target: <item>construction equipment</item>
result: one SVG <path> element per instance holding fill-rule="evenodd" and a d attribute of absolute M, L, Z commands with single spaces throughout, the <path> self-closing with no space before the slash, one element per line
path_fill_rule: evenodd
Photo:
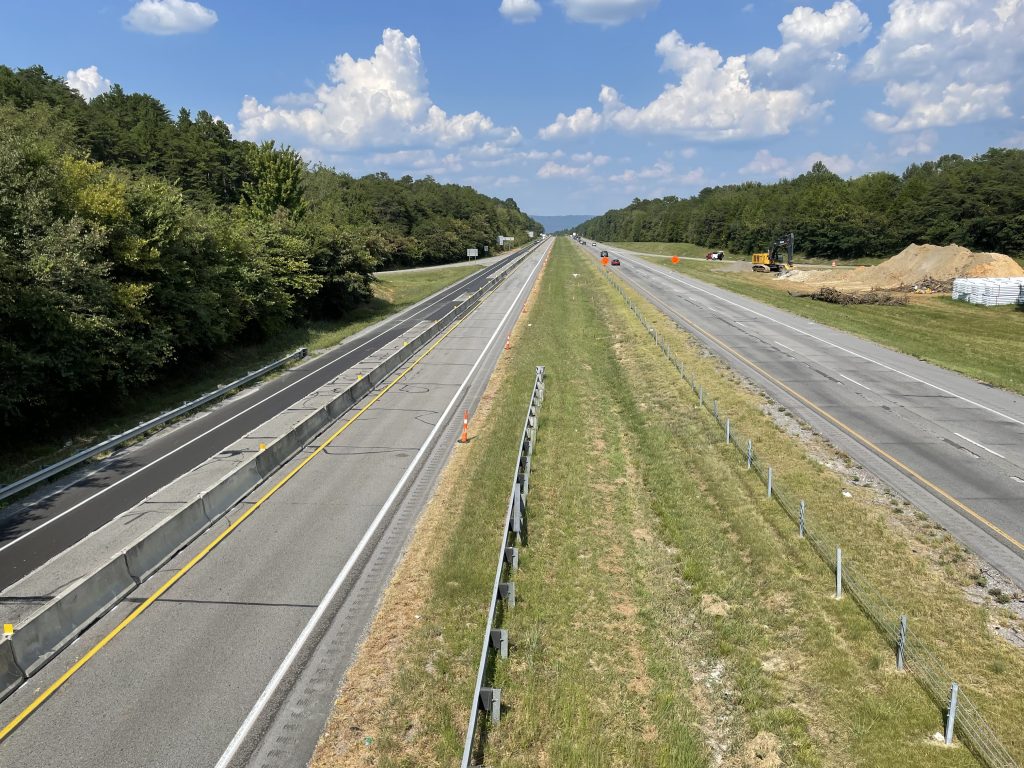
<path fill-rule="evenodd" d="M 792 265 L 794 242 L 793 232 L 773 242 L 768 253 L 754 253 L 751 260 L 753 271 L 766 272 L 777 272 L 791 269 Z"/>

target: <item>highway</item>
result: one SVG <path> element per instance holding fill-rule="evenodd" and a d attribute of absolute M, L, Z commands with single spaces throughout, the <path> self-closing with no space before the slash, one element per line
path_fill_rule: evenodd
<path fill-rule="evenodd" d="M 0 706 L 0 765 L 27 768 L 61 765 L 138 767 L 239 765 L 306 766 L 341 679 L 422 508 L 459 434 L 463 407 L 475 408 L 551 244 L 538 248 L 475 310 L 346 415 L 139 588 Z M 39 693 L 73 671 L 52 697 L 39 699 Z M 212 543 L 230 528 L 230 534 L 210 550 Z"/>
<path fill-rule="evenodd" d="M 814 322 L 662 266 L 656 266 L 629 252 L 601 245 L 587 249 L 596 256 L 602 247 L 620 258 L 621 266 L 609 268 L 742 375 L 763 388 L 768 394 L 947 529 L 976 554 L 1024 588 L 1024 398 L 886 348 L 856 336 Z"/>
<path fill-rule="evenodd" d="M 160 488 L 195 467 L 259 425 L 420 322 L 435 319 L 451 309 L 454 299 L 474 289 L 521 251 L 516 251 L 411 307 L 359 333 L 328 352 L 312 358 L 267 381 L 160 432 L 138 444 L 119 451 L 106 460 L 84 465 L 82 470 L 42 487 L 23 500 L 0 510 L 0 590 L 5 589 Z"/>

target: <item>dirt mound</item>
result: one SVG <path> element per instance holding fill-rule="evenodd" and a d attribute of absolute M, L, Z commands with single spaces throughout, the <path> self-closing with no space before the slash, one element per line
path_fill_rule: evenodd
<path fill-rule="evenodd" d="M 881 290 L 909 290 L 919 284 L 946 284 L 958 277 L 1011 277 L 1024 276 L 1024 269 L 1008 256 L 996 253 L 976 253 L 957 245 L 940 246 L 915 244 L 907 247 L 900 253 L 877 266 L 838 270 L 794 270 L 782 276 L 783 279 L 815 286 L 831 286 L 850 293 Z"/>
<path fill-rule="evenodd" d="M 891 306 L 902 306 L 908 304 L 908 297 L 902 294 L 872 291 L 851 293 L 840 291 L 826 285 L 810 295 L 813 299 L 841 305 L 862 304 L 873 304 Z"/>

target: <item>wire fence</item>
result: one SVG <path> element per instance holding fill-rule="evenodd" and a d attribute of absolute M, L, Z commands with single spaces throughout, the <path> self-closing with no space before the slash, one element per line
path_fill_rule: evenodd
<path fill-rule="evenodd" d="M 907 617 L 847 562 L 842 562 L 841 547 L 808 524 L 808 511 L 804 501 L 796 499 L 779 486 L 767 461 L 757 454 L 752 441 L 745 436 L 719 411 L 718 403 L 672 351 L 670 345 L 652 324 L 648 322 L 618 281 L 602 270 L 605 277 L 697 396 L 698 402 L 712 417 L 723 431 L 728 444 L 735 447 L 747 465 L 765 482 L 768 493 L 797 525 L 798 535 L 805 540 L 836 575 L 837 598 L 845 593 L 850 596 L 876 626 L 889 646 L 896 652 L 898 669 L 907 669 L 944 714 L 945 742 L 951 743 L 954 733 L 987 768 L 1019 768 L 1019 763 L 1001 742 L 973 701 L 959 687 L 928 644 L 909 630 Z"/>
<path fill-rule="evenodd" d="M 500 721 L 502 706 L 501 689 L 486 685 L 493 677 L 495 657 L 507 658 L 509 643 L 507 630 L 494 627 L 504 615 L 504 606 L 515 606 L 515 584 L 511 579 L 518 567 L 519 555 L 517 544 L 525 543 L 528 535 L 527 509 L 533 450 L 537 435 L 538 413 L 544 398 L 544 366 L 537 366 L 535 373 L 534 385 L 519 445 L 519 455 L 515 467 L 487 617 L 480 658 L 461 764 L 462 768 L 469 768 L 474 758 L 481 756 L 488 730 Z M 486 712 L 489 717 L 482 722 L 479 717 L 480 712 Z"/>

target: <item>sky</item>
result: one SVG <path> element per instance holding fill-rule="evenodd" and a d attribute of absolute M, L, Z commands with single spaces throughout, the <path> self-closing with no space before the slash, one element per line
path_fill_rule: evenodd
<path fill-rule="evenodd" d="M 803 4 L 776 0 L 721 0 L 699 3 L 671 0 L 136 0 L 8 2 L 0 13 L 0 63 L 17 68 L 39 64 L 90 99 L 116 83 L 128 91 L 150 92 L 173 113 L 205 109 L 228 123 L 235 138 L 277 141 L 297 148 L 305 158 L 358 176 L 379 171 L 465 184 L 502 199 L 512 197 L 531 215 L 598 214 L 640 198 L 694 195 L 707 186 L 795 177 L 820 160 L 844 178 L 880 170 L 896 171 L 950 152 L 970 156 L 995 146 L 1024 148 L 1024 0 L 828 0 Z"/>

